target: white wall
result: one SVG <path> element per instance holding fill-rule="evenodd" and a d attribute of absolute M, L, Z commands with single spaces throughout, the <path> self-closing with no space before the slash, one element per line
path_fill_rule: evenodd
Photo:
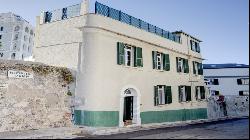
<path fill-rule="evenodd" d="M 239 95 L 239 91 L 249 91 L 249 85 L 238 85 L 237 83 L 237 79 L 244 78 L 248 78 L 249 80 L 249 68 L 226 68 L 222 69 L 204 69 L 204 74 L 205 78 L 209 79 L 209 77 L 211 77 L 219 80 L 219 85 L 207 85 L 211 90 L 215 90 L 220 91 L 221 94 L 226 95 Z"/>

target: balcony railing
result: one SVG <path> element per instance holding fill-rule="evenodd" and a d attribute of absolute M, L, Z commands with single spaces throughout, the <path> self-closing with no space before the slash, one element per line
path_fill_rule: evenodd
<path fill-rule="evenodd" d="M 45 23 L 49 23 L 50 22 L 62 20 L 73 17 L 81 15 L 80 14 L 81 5 L 79 4 L 71 6 L 65 8 L 52 11 L 49 11 L 45 12 Z"/>
<path fill-rule="evenodd" d="M 153 33 L 167 39 L 171 40 L 175 42 L 180 43 L 180 36 L 175 35 L 168 31 L 166 31 L 162 29 L 148 23 L 143 21 L 142 20 L 129 15 L 120 11 L 109 7 L 98 2 L 96 2 L 95 5 L 95 14 L 99 14 L 122 22 L 133 26 L 140 29 L 144 30 L 148 32 Z"/>

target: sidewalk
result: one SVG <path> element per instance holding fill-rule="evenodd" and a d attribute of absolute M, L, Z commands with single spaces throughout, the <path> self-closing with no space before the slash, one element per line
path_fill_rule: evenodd
<path fill-rule="evenodd" d="M 181 122 L 152 124 L 146 124 L 139 126 L 132 126 L 120 128 L 116 127 L 109 128 L 101 127 L 98 128 L 81 126 L 66 127 L 56 128 L 43 129 L 35 130 L 18 131 L 8 132 L 1 132 L 0 135 L 0 139 L 70 139 L 80 137 L 87 137 L 95 135 L 107 135 L 123 133 L 133 132 L 137 131 L 154 129 L 161 128 L 171 127 L 184 126 L 192 124 L 208 123 L 212 123 L 212 122 L 216 123 L 216 121 L 220 121 L 236 119 L 247 118 L 249 117 L 227 117 L 225 118 L 210 120 L 197 120 Z"/>

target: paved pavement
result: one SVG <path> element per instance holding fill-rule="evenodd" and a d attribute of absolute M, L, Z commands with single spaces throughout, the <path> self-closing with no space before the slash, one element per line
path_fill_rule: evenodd
<path fill-rule="evenodd" d="M 90 139 L 94 138 L 95 139 L 249 139 L 249 118 L 245 119 L 241 119 L 227 120 L 218 122 L 214 122 L 202 124 L 195 124 L 191 125 L 183 126 L 168 128 L 161 128 L 157 129 L 140 131 L 128 133 L 111 135 L 107 136 L 107 135 L 100 136 L 84 137 L 84 139 L 88 138 Z"/>

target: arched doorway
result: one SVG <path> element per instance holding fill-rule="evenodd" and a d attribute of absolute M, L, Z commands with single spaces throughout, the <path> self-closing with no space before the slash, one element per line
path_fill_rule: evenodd
<path fill-rule="evenodd" d="M 132 86 L 125 86 L 121 91 L 120 105 L 119 122 L 119 126 L 121 127 L 129 125 L 141 125 L 140 112 L 140 92 L 136 87 Z"/>

